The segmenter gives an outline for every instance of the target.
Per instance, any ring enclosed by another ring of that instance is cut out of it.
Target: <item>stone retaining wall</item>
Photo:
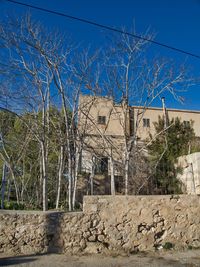
[[[131,253],[137,251],[145,251],[157,249],[161,249],[167,245],[171,245],[176,249],[180,249],[192,247],[200,247],[200,196],[195,196],[182,195],[178,196],[92,196],[88,196],[84,198],[83,212],[75,213],[48,212],[0,211],[0,253],[9,252],[16,254],[26,254],[50,252],[79,253],[108,253],[112,252],[121,253]]]

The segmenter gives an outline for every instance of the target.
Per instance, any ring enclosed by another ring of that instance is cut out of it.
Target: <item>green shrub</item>
[[[175,245],[170,242],[166,242],[163,246],[164,249],[169,250],[173,248],[174,246]]]
[[[20,203],[19,205],[16,201],[8,201],[10,202],[6,201],[4,203],[4,209],[13,210],[24,210],[25,208],[24,204]]]

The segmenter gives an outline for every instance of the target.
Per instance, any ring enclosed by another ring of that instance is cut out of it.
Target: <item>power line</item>
[[[11,109],[5,108],[0,106],[0,111],[7,112],[12,114],[20,118],[22,117],[15,112],[10,110]]]
[[[27,4],[13,0],[5,0],[5,1],[19,5],[42,11],[48,13],[60,16],[65,17],[69,19],[78,21],[83,23],[88,24],[101,28],[111,31],[126,35],[149,42],[154,44],[168,49],[173,50],[180,53],[200,59],[200,56],[181,49],[162,43],[138,35],[115,28],[92,21],[85,19],[77,17],[62,13],[51,10],[44,8]]]

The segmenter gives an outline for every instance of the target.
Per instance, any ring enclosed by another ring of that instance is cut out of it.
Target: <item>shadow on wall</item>
[[[44,229],[45,239],[44,237],[45,243],[45,252],[48,253],[62,253],[63,251],[63,247],[64,241],[63,243],[62,229],[63,213],[61,212],[56,212],[52,213],[53,212],[45,214],[45,220]]]
[[[1,228],[0,235],[0,253],[5,253],[13,255],[35,255],[52,252],[62,252],[63,248],[63,237],[61,233],[61,229],[63,216],[63,212],[46,212],[20,211],[11,211],[1,210],[0,213]]]

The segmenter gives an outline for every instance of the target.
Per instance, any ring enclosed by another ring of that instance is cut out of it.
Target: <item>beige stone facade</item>
[[[162,108],[150,107],[146,109],[143,107],[132,106],[128,107],[125,103],[115,104],[111,98],[83,95],[81,95],[79,101],[79,113],[78,126],[84,137],[84,147],[82,157],[82,169],[90,173],[93,154],[98,158],[108,158],[108,165],[111,155],[119,166],[123,162],[125,141],[135,133],[136,133],[136,140],[143,142],[148,138],[150,133],[154,135],[155,132],[154,123],[158,121],[158,116],[162,117],[164,113]],[[196,136],[200,136],[200,111],[183,110],[173,109],[167,109],[166,111],[169,119],[178,117],[187,124],[192,123]],[[116,171],[116,175],[120,173]]]
[[[128,113],[125,121],[123,115],[121,105],[115,104],[111,98],[81,95],[79,99],[79,129],[85,130],[86,135],[101,135],[110,136],[114,135],[115,137],[119,137],[124,136],[124,130],[126,127],[126,133],[129,134],[129,115]],[[86,126],[86,129],[83,128]]]
[[[93,156],[95,155],[96,159],[101,161],[101,159],[106,158],[108,159],[108,166],[109,164],[109,158],[112,157],[120,164],[123,160],[124,140],[125,135],[130,135],[129,116],[129,112],[125,116],[123,115],[121,105],[115,105],[112,99],[103,97],[84,96],[80,96],[79,103],[79,113],[78,126],[80,131],[84,137],[84,143],[82,155],[82,170],[90,173],[92,166]],[[118,172],[116,168],[116,175]]]
[[[144,140],[149,137],[150,132],[153,136],[155,132],[155,129],[153,123],[158,121],[158,116],[162,117],[163,115],[163,108],[150,107],[145,110],[144,115],[142,114],[137,117],[143,116],[143,117],[139,125],[137,135],[141,140]],[[192,121],[194,130],[196,136],[200,137],[200,111],[183,110],[173,109],[167,108],[167,115],[169,119],[170,120],[177,117],[183,122],[187,123],[191,123]],[[134,111],[134,118],[136,122],[137,116],[137,114],[143,113],[144,108],[142,107],[132,107]],[[144,126],[144,120],[149,120],[149,125]]]

